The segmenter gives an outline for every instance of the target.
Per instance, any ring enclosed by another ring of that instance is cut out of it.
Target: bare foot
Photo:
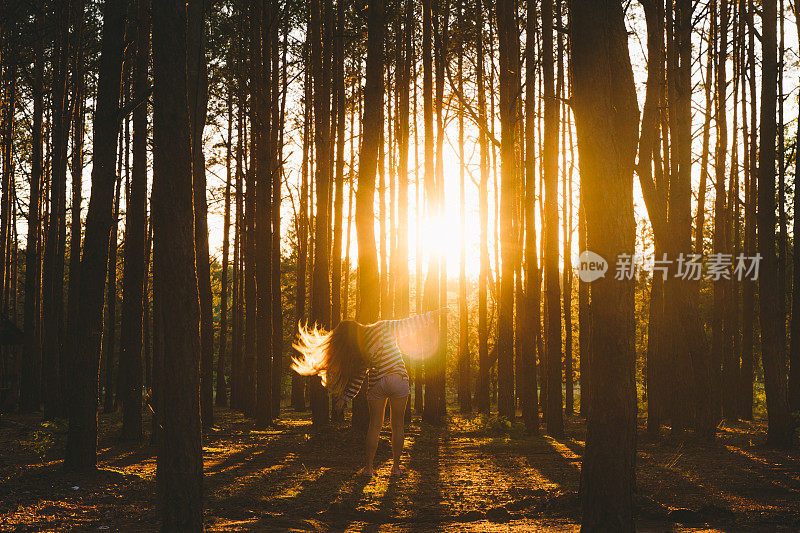
[[[405,474],[405,469],[398,465],[399,466],[393,466],[390,473],[390,476],[397,477],[399,477]]]
[[[363,475],[371,478],[374,474],[373,469],[367,466],[363,466],[358,472],[358,475]]]

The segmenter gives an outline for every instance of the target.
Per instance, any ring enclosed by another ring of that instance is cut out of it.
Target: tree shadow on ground
[[[447,513],[441,486],[442,466],[441,448],[447,439],[447,430],[423,423],[415,428],[412,433],[413,440],[409,449],[408,469],[418,475],[414,488],[404,501],[408,506],[408,517],[416,523],[425,523],[424,530],[429,531],[441,531],[440,523]]]
[[[315,434],[307,413],[283,411],[280,426],[257,432],[252,422],[236,412],[221,408],[217,413],[218,428],[203,437],[205,465],[205,517],[207,530],[276,531],[280,530],[453,531],[515,529],[524,530],[570,530],[579,520],[577,493],[585,435],[582,421],[575,416],[566,420],[566,438],[504,436],[482,430],[475,422],[454,413],[447,428],[436,428],[413,421],[408,430],[405,478],[388,478],[390,451],[388,426],[382,434],[378,452],[378,475],[370,480],[355,475],[363,456],[363,436],[338,427]],[[636,503],[639,509],[638,524],[649,530],[671,530],[680,527],[712,527],[722,530],[756,529],[761,530],[796,529],[800,522],[800,452],[775,450],[764,447],[764,423],[721,425],[715,444],[641,439],[638,446]],[[32,433],[42,424],[29,416],[0,428],[0,529],[41,530],[95,530],[102,526],[117,530],[154,531],[158,526],[155,505],[155,446],[118,441],[120,414],[103,415],[100,438],[99,470],[87,475],[62,472],[58,442],[49,456],[40,459]]]

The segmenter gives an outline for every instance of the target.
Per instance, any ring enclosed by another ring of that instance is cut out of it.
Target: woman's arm
[[[367,372],[367,366],[354,375],[350,380],[341,398],[345,401],[349,401],[356,396],[360,389],[365,379]]]
[[[438,316],[446,316],[450,308],[444,307],[422,314],[413,316],[408,318],[395,320],[387,320],[383,322],[396,337],[400,337],[412,334],[422,329],[432,326],[434,319]]]

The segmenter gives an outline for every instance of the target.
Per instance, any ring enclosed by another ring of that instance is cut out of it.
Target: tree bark
[[[301,179],[300,204],[297,238],[298,242],[298,255],[296,267],[297,288],[296,290],[295,311],[297,323],[302,324],[307,320],[306,309],[307,290],[306,286],[308,253],[309,215],[308,211],[309,169],[311,165],[309,160],[310,124],[312,117],[312,104],[311,69],[306,68],[304,83],[304,110]],[[305,390],[308,379],[293,371],[292,376],[292,407],[299,411],[305,410]],[[304,47],[304,57],[308,62],[310,47],[310,33]]]
[[[466,202],[465,175],[464,122],[464,105],[460,99],[457,112],[458,124],[459,174],[459,223],[460,227],[459,274],[459,340],[458,363],[458,396],[461,413],[471,413],[471,367],[469,343],[469,321],[467,295],[468,291],[466,271]],[[463,40],[460,36],[456,41],[457,45],[457,81],[459,94],[463,94]],[[459,0],[456,9],[456,24],[463,24],[462,15],[462,2]]]
[[[73,3],[75,28],[73,32],[74,36],[72,77],[73,77],[73,131],[71,173],[71,207],[68,291],[67,300],[66,329],[62,354],[65,360],[61,361],[60,370],[62,398],[66,399],[71,385],[68,380],[70,375],[69,366],[75,350],[76,329],[81,251],[81,240],[82,225],[81,214],[84,154],[84,144],[86,100],[86,87],[84,59],[84,23],[85,11],[84,0],[78,0]]]
[[[57,20],[57,27],[52,60],[52,137],[50,199],[50,211],[45,246],[42,286],[42,366],[44,417],[51,418],[61,413],[59,367],[62,360],[62,332],[63,310],[64,246],[66,231],[66,193],[67,155],[71,115],[69,111],[67,86],[70,43],[68,37],[70,15],[68,2],[60,0],[53,5]],[[4,195],[8,195],[10,188],[5,188]],[[3,246],[8,239],[3,235]]]
[[[369,4],[367,16],[367,50],[366,73],[364,92],[363,129],[359,165],[358,188],[356,194],[356,226],[358,250],[358,303],[356,313],[356,320],[362,323],[370,323],[376,321],[379,315],[379,301],[375,296],[379,290],[378,262],[374,228],[374,204],[375,182],[378,160],[378,142],[381,126],[381,113],[384,97],[383,73],[384,67],[384,0],[376,0]],[[367,421],[365,412],[356,410],[354,401],[353,426],[365,430]]]
[[[98,376],[102,332],[103,290],[107,274],[107,256],[113,218],[113,204],[115,177],[116,143],[120,125],[119,116],[119,101],[125,28],[125,2],[121,0],[106,0],[103,7],[103,23],[98,84],[93,129],[94,134],[93,149],[92,187],[85,227],[83,253],[81,258],[76,343],[76,349],[70,369],[72,387],[68,407],[69,426],[65,462],[67,468],[78,470],[93,469],[96,465]]]
[[[752,258],[757,250],[756,228],[757,178],[758,173],[757,152],[758,141],[755,60],[754,13],[755,9],[753,0],[747,0],[747,11],[745,15],[748,21],[747,63],[750,100],[750,112],[749,145],[744,146],[748,162],[747,183],[745,194],[745,253]],[[756,308],[755,295],[758,282],[754,280],[743,280],[742,342],[741,383],[739,387],[741,394],[740,401],[742,417],[752,421],[754,398],[754,359]]]
[[[147,223],[147,106],[143,104],[134,109],[133,124],[133,163],[130,190],[126,204],[126,222],[122,316],[120,346],[120,371],[124,376],[125,389],[120,391],[123,407],[122,438],[129,440],[139,440],[142,435],[142,345],[144,282],[146,267],[145,254]],[[150,0],[137,0],[136,38],[136,53],[133,92],[134,102],[147,97],[150,43]]]
[[[223,245],[223,257],[221,275],[219,336],[216,372],[216,386],[215,405],[224,407],[227,403],[227,388],[225,380],[225,355],[227,350],[228,320],[228,310],[229,292],[228,294],[230,230],[232,172],[231,164],[232,154],[233,117],[233,92],[229,85],[227,97],[227,112],[228,132],[226,142],[226,179],[224,193]],[[233,84],[229,79],[228,83]]]
[[[279,418],[280,412],[282,374],[283,332],[283,318],[281,288],[281,211],[282,183],[284,179],[283,158],[283,137],[286,97],[288,90],[287,65],[288,29],[284,29],[283,38],[282,58],[279,63],[279,45],[278,28],[281,15],[278,11],[278,2],[271,2],[271,8],[274,12],[272,26],[272,60],[273,70],[271,90],[273,95],[272,116],[270,135],[270,152],[272,187],[271,209],[272,223],[271,249],[272,321],[272,346],[271,398],[273,418]],[[279,74],[279,67],[283,70]]]
[[[195,196],[194,203],[196,243],[195,244],[201,316],[201,341],[202,347],[201,370],[201,408],[203,427],[208,431],[214,424],[213,399],[213,318],[207,212],[205,159],[203,151],[203,131],[205,126],[208,98],[208,69],[205,54],[205,18],[208,0],[191,0],[187,3],[189,22],[187,29],[187,58],[190,122],[192,130],[193,183]]]
[[[478,376],[475,396],[478,410],[483,413],[488,413],[490,409],[489,382],[490,373],[488,341],[489,334],[488,313],[488,282],[490,263],[488,244],[488,189],[490,149],[486,131],[480,127],[478,134],[480,149],[479,211],[480,227],[478,298]],[[487,123],[485,87],[483,32],[483,0],[476,0],[476,77],[479,121]]]
[[[331,302],[329,274],[330,247],[329,242],[329,179],[331,159],[330,152],[330,98],[331,92],[329,71],[331,62],[325,60],[331,40],[323,37],[329,37],[330,28],[323,32],[323,18],[331,8],[329,0],[313,0],[311,4],[312,61],[314,88],[314,123],[315,153],[316,214],[312,284],[311,321],[321,327],[327,329],[331,327]],[[329,421],[328,396],[318,377],[311,377],[311,393],[312,415],[315,427],[324,427]]]
[[[26,269],[24,315],[25,341],[23,349],[21,365],[19,411],[23,413],[37,411],[40,403],[41,341],[40,300],[41,272],[40,216],[43,181],[43,118],[44,94],[44,49],[41,35],[43,20],[43,15],[39,9],[36,15],[37,38],[34,43],[33,74],[32,92],[33,106],[31,141],[31,170],[26,253]],[[4,159],[4,180],[7,173],[10,181],[10,160]]]
[[[331,276],[331,326],[335,327],[342,319],[342,245],[344,177],[345,101],[344,60],[344,0],[338,0],[336,8],[337,31],[334,40],[333,82],[335,87],[335,114],[334,119],[336,127],[336,155],[334,186],[333,227],[333,232]]]
[[[800,247],[794,248],[798,244],[793,244],[793,273],[791,310],[790,337],[791,342],[789,357],[788,393],[789,406],[792,412],[800,410]],[[794,213],[800,213],[800,192],[795,188],[793,198]],[[796,0],[793,6],[797,28],[800,33],[800,5]],[[793,220],[793,235],[800,235],[800,217],[795,216]],[[795,158],[795,176],[800,172],[800,158]],[[800,121],[795,138],[800,138]]]
[[[408,163],[410,128],[410,104],[411,66],[414,59],[412,46],[414,26],[413,4],[412,0],[405,0],[403,4],[404,9],[401,39],[397,46],[396,86],[398,107],[397,111],[398,177],[397,203],[398,209],[398,220],[395,259],[394,309],[397,317],[407,317],[411,309],[409,303],[408,238]]]
[[[536,44],[538,35],[536,2],[529,2],[527,6],[527,35],[525,56],[526,72],[525,125],[525,182],[524,207],[525,229],[525,251],[524,260],[525,282],[524,300],[519,303],[518,313],[524,314],[525,324],[519,333],[523,360],[523,375],[518,377],[518,383],[523,384],[519,393],[523,416],[527,430],[531,433],[539,434],[539,415],[537,353],[536,339],[541,329],[541,288],[539,284],[539,268],[537,254],[535,210],[536,182],[537,177],[536,162],[536,93],[535,89],[536,69]]]
[[[728,208],[726,201],[727,119],[726,101],[727,79],[726,75],[728,28],[728,0],[719,0],[719,17],[718,24],[716,84],[715,88],[716,98],[716,110],[715,187],[713,252],[719,254],[728,254],[727,244],[729,225]],[[714,390],[722,392],[725,345],[724,318],[728,303],[729,281],[721,279],[713,282],[712,337],[711,361],[713,365],[712,378],[715,383]],[[718,417],[722,407],[720,393],[711,398]]]
[[[195,247],[196,243],[193,173],[202,173],[204,169],[193,169],[194,130],[192,126],[193,113],[188,97],[195,81],[186,65],[192,61],[190,54],[198,43],[187,42],[187,23],[196,12],[182,1],[170,0],[153,2],[154,112],[154,172],[152,202],[152,215],[154,230],[154,272],[158,303],[156,320],[163,335],[160,358],[163,372],[160,376],[163,385],[158,410],[162,414],[163,430],[157,461],[157,489],[162,531],[200,531],[203,526],[202,503],[202,458],[200,400],[201,320]]]
[[[647,0],[641,2],[645,12],[647,28],[648,76],[639,143],[639,160],[636,168],[654,231],[655,257],[661,258],[663,253],[663,235],[667,232],[666,189],[653,177],[655,169],[658,174],[659,139],[660,129],[659,108],[665,80],[664,61],[664,6],[662,0]],[[648,329],[646,384],[648,406],[647,417],[648,430],[652,433],[657,433],[665,413],[665,356],[662,338],[664,315],[663,290],[663,278],[652,277]],[[701,198],[697,205],[704,205]]]
[[[570,29],[573,100],[587,228],[587,248],[612,261],[620,254],[634,254],[635,226],[633,208],[633,175],[638,133],[638,110],[622,5],[612,0],[595,1],[572,0]],[[588,393],[587,440],[581,471],[583,531],[635,531],[632,497],[635,483],[636,435],[636,406],[634,332],[634,279],[617,280],[608,276],[593,282],[591,313],[592,325],[589,361],[591,376]]]
[[[114,380],[115,373],[115,365],[118,361],[117,355],[116,336],[117,308],[117,268],[118,246],[118,230],[119,210],[122,176],[121,170],[122,166],[120,157],[114,200],[113,220],[109,245],[106,288],[103,333],[101,344],[101,359],[105,366],[105,379],[103,409],[105,413],[115,412],[117,405],[117,392],[114,386],[120,384],[120,379]],[[120,156],[124,150],[122,141],[120,143]],[[120,369],[116,369],[118,377]]]
[[[545,380],[546,386],[545,420],[548,434],[556,438],[563,436],[562,385],[562,341],[559,272],[558,167],[558,103],[554,87],[553,42],[553,0],[543,0],[542,6],[543,56],[542,60],[544,87],[544,129],[542,161],[544,176],[545,215],[544,220],[544,268],[546,328],[545,347],[546,368],[547,376]]]
[[[700,315],[698,286],[695,282],[678,279],[673,270],[664,283],[664,327],[670,332],[667,349],[673,369],[670,373],[668,388],[671,399],[669,409],[673,433],[678,434],[691,425],[700,438],[713,439],[719,417],[714,407],[715,381],[702,319]],[[676,0],[674,10],[669,13],[668,22],[674,21],[674,28],[667,28],[667,34],[673,37],[668,44],[668,100],[670,104],[669,122],[671,146],[668,229],[664,229],[664,250],[673,261],[682,253],[688,254],[692,251],[691,234],[691,43],[692,5],[689,0]],[[657,238],[656,224],[661,224],[664,219],[651,213]]]
[[[785,296],[778,292],[777,278],[778,272],[775,239],[775,170],[777,125],[776,121],[777,79],[778,74],[776,25],[777,19],[777,0],[765,0],[762,5],[762,38],[763,56],[762,61],[760,127],[761,139],[759,153],[758,186],[758,251],[762,257],[759,278],[759,306],[760,310],[762,359],[767,407],[768,423],[767,441],[771,446],[790,447],[794,439],[792,423],[788,405],[785,362],[785,347],[780,344],[780,329],[784,327],[784,317],[778,315],[778,299]]]

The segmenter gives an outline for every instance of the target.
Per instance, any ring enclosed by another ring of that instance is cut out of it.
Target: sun
[[[457,215],[453,218],[446,213],[443,215],[439,214],[432,217],[426,217],[426,221],[421,229],[421,234],[423,242],[423,249],[426,259],[435,254],[445,259],[450,268],[454,268],[459,265],[462,241],[462,230]]]

